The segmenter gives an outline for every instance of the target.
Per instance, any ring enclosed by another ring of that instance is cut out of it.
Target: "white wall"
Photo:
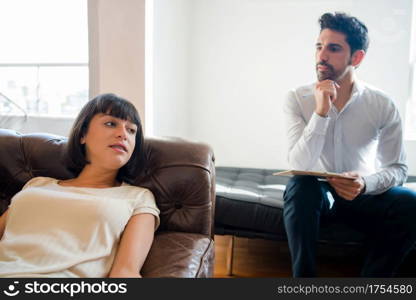
[[[213,146],[218,165],[255,167],[262,168],[287,168],[285,131],[283,122],[282,103],[285,95],[289,89],[315,80],[314,65],[314,45],[319,32],[318,19],[321,14],[328,11],[344,11],[358,17],[368,25],[371,42],[368,55],[357,73],[359,78],[383,89],[394,98],[403,116],[405,102],[409,96],[409,48],[411,0],[394,1],[386,0],[339,1],[281,0],[188,0],[190,24],[189,51],[178,46],[182,28],[186,32],[186,23],[183,19],[181,25],[169,32],[169,42],[159,53],[159,74],[172,72],[177,66],[166,63],[162,64],[163,59],[182,61],[184,52],[189,56],[188,71],[178,75],[169,85],[158,84],[163,93],[172,95],[171,99],[183,106],[182,98],[176,95],[172,87],[177,81],[181,87],[187,81],[189,118],[189,132],[176,130],[173,125],[176,120],[166,121],[164,135],[182,135],[188,138],[205,141]],[[170,11],[170,17],[184,18],[183,7],[186,1],[170,0],[169,6],[159,7]],[[180,3],[182,10],[176,15],[173,3]],[[416,174],[416,160],[411,164],[411,170]],[[155,19],[155,23],[164,26],[163,20]],[[155,72],[154,82],[158,82],[160,78]],[[161,120],[165,117],[159,109]],[[160,4],[167,1],[154,0]],[[170,131],[168,123],[172,124]]]
[[[415,156],[416,150],[416,141],[412,140],[413,141],[405,141],[405,146],[407,157],[407,162],[409,169],[409,174],[412,175],[416,175],[416,154]]]
[[[153,135],[162,136],[189,136],[191,126],[190,121],[189,94],[190,88],[189,81],[190,45],[189,41],[190,35],[190,14],[191,6],[189,0],[154,0],[153,49],[153,70],[154,74],[153,85]]]

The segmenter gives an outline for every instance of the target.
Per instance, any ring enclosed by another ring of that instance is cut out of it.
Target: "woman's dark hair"
[[[319,22],[321,30],[328,29],[336,31],[342,33],[346,35],[346,40],[349,45],[351,49],[351,55],[357,50],[362,50],[366,52],[368,48],[369,44],[368,30],[366,26],[359,20],[344,13],[335,12],[334,14],[330,13],[325,13],[320,17]]]
[[[67,168],[77,176],[88,163],[86,156],[85,145],[80,142],[87,132],[91,119],[97,114],[102,113],[134,123],[137,127],[135,148],[129,161],[118,171],[117,177],[117,181],[130,183],[141,174],[145,166],[145,156],[143,147],[144,141],[142,127],[139,115],[135,107],[128,101],[114,94],[101,94],[88,102],[82,109],[77,117],[73,126],[67,143],[66,154]]]

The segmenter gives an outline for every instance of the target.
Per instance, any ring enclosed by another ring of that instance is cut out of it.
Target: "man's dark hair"
[[[320,17],[319,22],[321,30],[328,29],[342,33],[346,35],[346,41],[349,45],[351,49],[351,55],[357,50],[362,50],[367,51],[369,44],[368,29],[361,21],[354,17],[348,15],[344,13],[334,12],[336,13],[325,13]]]
[[[144,141],[142,127],[139,115],[132,103],[114,94],[101,94],[88,102],[82,109],[76,119],[69,136],[66,151],[66,160],[68,169],[77,175],[81,172],[85,165],[89,163],[86,158],[85,145],[80,142],[87,132],[91,119],[97,114],[102,113],[110,115],[114,117],[129,121],[133,123],[137,126],[135,147],[130,159],[118,172],[117,177],[117,181],[131,183],[144,171],[145,164]]]

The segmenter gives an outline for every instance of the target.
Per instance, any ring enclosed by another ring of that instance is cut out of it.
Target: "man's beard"
[[[318,81],[329,80],[331,80],[335,81],[339,76],[335,70],[333,66],[325,62],[321,61],[316,64],[316,70]],[[318,68],[319,65],[327,67],[328,68],[324,71],[319,71]]]
[[[316,65],[316,70],[318,81],[329,80],[338,81],[342,78],[344,77],[348,70],[351,65],[351,57],[346,67],[342,70],[340,70],[336,71],[334,67],[331,65],[323,61],[318,62]],[[319,65],[326,66],[328,70],[323,71],[319,71],[318,68]]]

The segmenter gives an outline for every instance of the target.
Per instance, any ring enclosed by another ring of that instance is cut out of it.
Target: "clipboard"
[[[347,176],[339,173],[327,172],[306,171],[296,170],[285,170],[287,171],[277,172],[272,174],[272,175],[277,176],[293,176],[298,175],[311,176],[315,176],[320,178],[333,177],[346,179],[355,180],[356,178],[351,176]]]

